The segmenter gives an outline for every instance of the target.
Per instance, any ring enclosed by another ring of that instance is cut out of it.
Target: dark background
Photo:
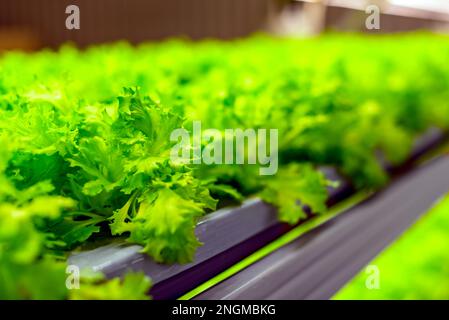
[[[150,40],[159,40],[171,37],[187,37],[193,39],[211,38],[228,39],[245,36],[258,31],[285,33],[282,19],[288,12],[293,20],[303,12],[308,19],[316,20],[318,27],[312,28],[314,33],[324,30],[345,30],[366,32],[365,21],[367,14],[363,11],[366,6],[362,1],[315,1],[315,3],[285,0],[0,0],[0,50],[9,49],[35,50],[44,47],[56,47],[67,41],[73,42],[82,47],[92,44],[122,40],[127,40],[134,43]],[[373,32],[391,32],[421,29],[430,29],[447,30],[449,23],[448,15],[443,13],[405,8],[396,8],[387,6],[381,20],[381,29]],[[65,8],[72,4],[78,5],[81,13],[81,30],[66,30],[65,25],[66,15]],[[316,18],[312,12],[318,6],[322,8],[322,16]],[[374,0],[370,3],[382,2]]]

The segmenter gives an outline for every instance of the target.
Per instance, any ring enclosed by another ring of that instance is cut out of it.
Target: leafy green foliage
[[[325,201],[327,200],[326,185],[326,181],[323,175],[317,172],[310,166],[305,165],[301,166],[297,164],[290,164],[279,171],[275,179],[268,180],[264,189],[261,194],[262,198],[269,203],[279,206],[279,218],[283,221],[291,224],[295,224],[302,218],[307,218],[302,205],[306,205],[310,207],[311,211],[315,213],[324,213],[326,210]]]
[[[200,218],[230,200],[237,202],[249,196],[258,196],[278,207],[281,221],[296,223],[304,217],[303,204],[318,213],[326,210],[327,189],[330,184],[316,168],[320,165],[333,166],[360,188],[381,186],[388,179],[377,158],[393,163],[401,163],[408,155],[415,137],[430,127],[449,128],[449,69],[447,65],[449,41],[445,36],[426,34],[371,37],[332,35],[307,40],[277,39],[261,36],[229,43],[171,41],[134,47],[124,43],[94,47],[83,52],[67,46],[57,52],[45,51],[33,54],[9,53],[0,59],[0,278],[8,286],[3,292],[13,298],[68,297],[61,285],[64,261],[69,251],[95,238],[119,236],[143,246],[143,250],[159,262],[191,262],[199,242],[195,235],[195,226]],[[260,176],[257,165],[189,165],[170,162],[171,133],[180,127],[192,132],[192,121],[201,120],[203,129],[214,128],[223,133],[225,129],[277,129],[279,133],[279,172],[273,176]],[[136,287],[136,275],[121,282],[83,282],[90,287],[86,294],[78,293],[73,297],[105,298],[106,291],[115,292],[122,286]],[[45,281],[54,291],[31,288],[30,280],[39,268],[54,269]],[[143,284],[136,289],[136,298],[148,287]]]
[[[18,299],[22,298],[39,299],[60,299],[65,297],[65,286],[60,285],[65,282],[65,267],[63,263],[54,261],[50,259],[45,249],[53,235],[37,227],[47,220],[51,220],[60,216],[64,210],[74,206],[74,201],[57,195],[53,196],[46,195],[54,189],[46,180],[20,191],[6,178],[4,173],[14,147],[13,143],[0,136],[0,142],[4,147],[1,152],[0,163],[0,182],[2,186],[0,190],[0,282],[1,286],[0,299]]]
[[[151,286],[151,280],[142,273],[131,273],[126,274],[123,279],[117,278],[107,281],[103,281],[97,277],[92,278],[86,277],[80,284],[80,289],[72,290],[70,292],[69,298],[73,300],[149,300],[148,292]]]
[[[66,264],[58,253],[63,248],[70,248],[75,244],[85,241],[95,232],[100,231],[96,224],[105,220],[92,214],[83,213],[86,219],[77,222],[76,218],[81,214],[71,211],[77,204],[72,199],[56,195],[51,195],[55,188],[47,181],[43,181],[23,189],[17,189],[6,177],[4,172],[16,144],[0,136],[0,142],[5,147],[0,153],[0,182],[2,186],[0,190],[0,299],[64,299],[70,296],[66,287]],[[138,274],[129,273],[122,283],[118,278],[98,283],[84,278],[80,290],[71,291],[73,298],[82,299],[86,298],[117,299],[131,298],[136,299],[148,299],[147,293],[151,284],[148,278]]]

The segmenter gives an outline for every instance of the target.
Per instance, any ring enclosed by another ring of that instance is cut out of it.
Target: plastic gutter
[[[319,299],[329,299],[348,281],[389,244],[400,235],[449,190],[449,154],[430,161],[409,173],[399,178],[381,192],[341,214],[337,215],[267,255],[236,272],[220,279],[212,286],[199,288],[183,298],[208,299]]]
[[[200,221],[196,229],[196,234],[199,240],[205,244],[197,250],[194,262],[183,265],[165,265],[154,262],[149,256],[139,253],[141,246],[122,243],[114,243],[88,251],[73,254],[67,263],[76,265],[82,269],[87,268],[102,272],[108,277],[119,276],[130,270],[142,271],[151,277],[154,285],[150,293],[154,299],[176,299],[226,270],[296,227],[281,223],[277,220],[276,209],[258,199],[251,199],[244,202],[240,207],[223,209],[209,215]],[[447,135],[439,130],[432,129],[418,139],[413,152],[409,160],[398,168],[385,165],[390,174],[395,175],[412,168],[416,160],[445,141]],[[355,190],[346,182],[331,168],[320,168],[329,179],[341,181],[339,187],[331,190],[328,203],[330,207],[346,199],[355,194]]]

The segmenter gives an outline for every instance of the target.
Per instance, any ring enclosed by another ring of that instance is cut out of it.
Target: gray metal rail
[[[382,250],[411,225],[436,201],[449,190],[449,156],[443,156],[429,162],[395,181],[383,191],[304,235],[200,295],[195,299],[329,299],[349,280]]]

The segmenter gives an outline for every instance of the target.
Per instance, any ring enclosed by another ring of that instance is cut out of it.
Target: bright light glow
[[[436,12],[447,13],[449,14],[449,1],[447,0],[390,0],[391,4],[405,7],[409,7],[426,10],[432,11]]]

